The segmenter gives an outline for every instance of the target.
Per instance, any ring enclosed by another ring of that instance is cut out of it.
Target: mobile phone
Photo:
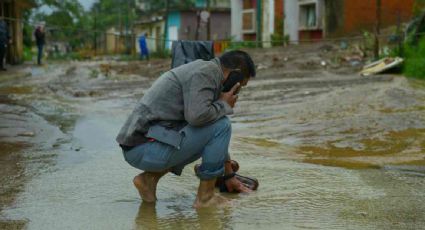
[[[226,81],[223,84],[223,92],[229,92],[237,83],[241,83],[243,81],[244,77],[242,73],[238,71],[233,71],[231,72],[230,72],[228,77]],[[238,88],[235,92],[236,95],[239,91],[239,89]]]

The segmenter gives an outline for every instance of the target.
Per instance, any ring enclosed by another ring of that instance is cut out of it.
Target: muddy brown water
[[[362,78],[356,75],[339,75],[323,70],[309,77],[295,78],[290,74],[279,77],[273,76],[254,79],[241,93],[240,100],[233,116],[232,157],[240,162],[240,174],[254,176],[260,180],[259,190],[248,195],[224,195],[233,201],[230,207],[194,210],[192,206],[199,181],[192,172],[193,165],[187,166],[181,177],[166,175],[160,182],[158,188],[158,202],[154,205],[142,203],[131,183],[131,179],[139,172],[126,164],[114,140],[116,134],[137,100],[154,79],[112,73],[112,77],[92,76],[99,63],[79,63],[79,69],[63,64],[49,70],[37,69],[29,79],[9,87],[5,83],[0,91],[6,93],[23,112],[39,119],[43,118],[42,129],[25,125],[21,133],[31,130],[35,137],[7,135],[9,143],[20,137],[37,146],[28,149],[20,155],[20,173],[27,177],[21,191],[15,193],[15,202],[2,209],[1,217],[8,227],[23,227],[30,229],[285,229],[421,229],[425,224],[425,119],[424,114],[425,96],[423,83],[401,77],[385,76]],[[10,123],[13,117],[3,116],[1,120]]]

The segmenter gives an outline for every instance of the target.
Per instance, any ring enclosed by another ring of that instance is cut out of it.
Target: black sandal
[[[231,163],[232,169],[234,173],[218,177],[217,178],[215,186],[219,188],[220,192],[229,192],[226,185],[225,186],[225,181],[233,177],[234,177],[238,180],[246,187],[252,190],[257,190],[259,185],[258,179],[254,178],[240,175],[236,173],[239,169],[239,165],[237,161],[231,160]],[[198,168],[201,166],[198,163],[194,168],[196,174]]]

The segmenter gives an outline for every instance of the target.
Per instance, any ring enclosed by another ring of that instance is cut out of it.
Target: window
[[[309,29],[313,28],[313,29],[317,27],[317,20],[316,9],[316,5],[314,2],[313,4],[309,4],[303,5],[300,6],[300,27],[304,29]]]
[[[242,11],[242,32],[245,33],[255,33],[256,31],[255,14],[255,10],[253,9],[246,9]]]

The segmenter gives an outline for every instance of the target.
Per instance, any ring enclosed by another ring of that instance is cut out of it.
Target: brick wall
[[[344,3],[342,15],[343,19],[343,28],[340,28],[338,32],[341,32],[345,34],[353,34],[358,33],[364,30],[372,31],[376,24],[376,0],[345,0]],[[382,0],[381,13],[381,18],[382,28],[392,25],[397,25],[398,16],[399,14],[402,21],[408,21],[411,19],[413,11],[414,0]]]

